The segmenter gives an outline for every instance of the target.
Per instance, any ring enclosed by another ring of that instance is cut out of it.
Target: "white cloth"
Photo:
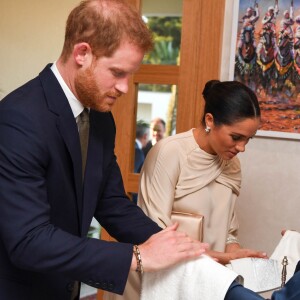
[[[225,267],[203,254],[199,259],[175,266],[167,270],[143,274],[141,300],[219,300],[223,300],[230,285],[236,279],[240,279],[239,275],[247,276],[244,271],[239,274],[230,269]],[[266,263],[270,269],[277,267],[273,260],[277,260],[279,272],[274,272],[273,277],[276,276],[276,281],[281,280],[281,272],[282,268],[281,263],[284,257],[287,256],[288,260],[286,281],[288,281],[293,274],[298,261],[300,260],[300,233],[295,231],[287,231],[275,249],[269,260],[257,259],[249,259],[256,262],[255,274],[263,276],[266,272]],[[242,265],[239,263],[237,267],[236,262],[249,262],[248,258],[230,262],[237,268]],[[253,288],[251,289],[264,290],[267,288],[261,287]],[[247,278],[244,279],[246,284]]]
[[[163,271],[144,273],[142,281],[142,291],[140,300],[219,300],[223,300],[231,283],[238,277],[237,273],[216,262],[206,255],[202,255],[199,259],[183,263]]]
[[[281,263],[285,255],[286,256],[287,256],[288,261],[287,270],[286,283],[293,275],[297,264],[300,259],[300,233],[296,231],[293,231],[287,230],[283,237],[281,239],[279,243],[276,247],[273,253],[270,258],[276,260]]]

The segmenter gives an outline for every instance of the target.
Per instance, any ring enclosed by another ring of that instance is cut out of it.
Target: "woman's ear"
[[[88,63],[88,64],[92,61],[92,57],[93,57],[91,48],[89,44],[84,42],[76,44],[75,43],[73,50],[73,56],[75,61],[79,66],[83,66]]]
[[[209,126],[207,127],[212,128],[214,125],[214,119],[212,114],[211,113],[207,113],[205,116],[205,122],[206,126]]]

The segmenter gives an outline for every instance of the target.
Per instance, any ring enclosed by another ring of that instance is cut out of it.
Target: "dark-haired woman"
[[[254,250],[241,248],[238,239],[238,222],[235,210],[235,203],[240,190],[241,182],[241,171],[237,153],[245,151],[246,145],[255,134],[260,124],[260,110],[256,96],[251,89],[239,82],[233,81],[222,82],[215,80],[207,82],[203,92],[205,103],[203,119],[199,127],[164,139],[151,149],[144,164],[141,176],[138,205],[155,221],[163,228],[172,223],[175,212],[182,222],[188,225],[187,233],[198,234],[199,239],[210,244],[209,254],[223,264],[227,264],[230,260],[245,257],[266,257],[266,253]],[[202,225],[198,215],[205,216]],[[203,226],[203,233],[200,227]]]
[[[248,141],[255,135],[260,123],[260,111],[258,101],[253,91],[241,83],[233,81],[223,82],[213,80],[206,83],[203,93],[205,104],[204,115],[200,126],[189,131],[165,138],[155,144],[148,153],[141,172],[140,188],[138,198],[138,204],[150,218],[163,228],[173,223],[172,216],[178,215],[182,224],[188,224],[187,233],[200,240],[210,244],[210,250],[205,252],[223,264],[227,264],[230,260],[245,257],[266,257],[265,253],[254,250],[241,248],[237,237],[238,223],[235,211],[235,203],[240,190],[241,180],[241,173],[239,160],[236,156],[239,152],[243,152]],[[123,297],[106,293],[104,300],[140,300],[140,279],[138,274],[130,274]],[[204,215],[204,222],[197,216]]]

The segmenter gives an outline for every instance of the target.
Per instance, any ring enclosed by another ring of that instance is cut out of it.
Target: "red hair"
[[[121,0],[85,0],[72,10],[67,20],[65,36],[65,40],[62,53],[63,60],[66,61],[72,52],[74,45],[78,43],[85,42],[89,44],[93,53],[97,58],[101,56],[111,56],[124,40],[128,41],[136,46],[145,52],[150,51],[153,45],[152,35],[138,12],[128,4]]]

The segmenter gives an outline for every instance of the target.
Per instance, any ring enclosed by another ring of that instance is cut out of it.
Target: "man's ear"
[[[90,45],[87,43],[83,42],[81,43],[75,44],[73,50],[73,56],[75,61],[78,65],[83,66],[92,61],[92,51]]]

